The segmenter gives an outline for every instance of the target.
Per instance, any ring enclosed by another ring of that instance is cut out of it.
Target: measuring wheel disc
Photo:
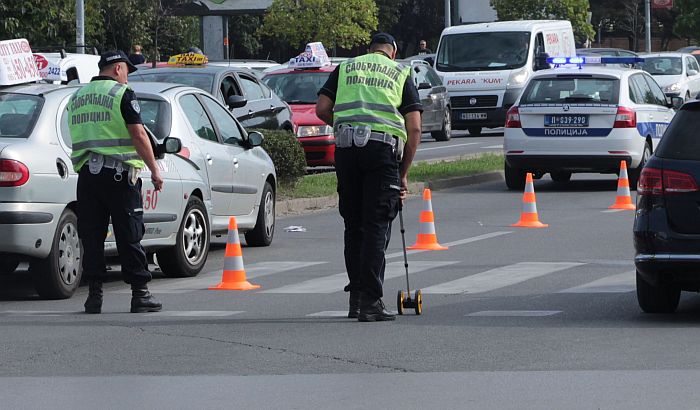
[[[404,296],[404,292],[401,290],[398,291],[397,300],[397,311],[399,315],[403,315],[404,309],[404,301],[405,297]]]
[[[421,290],[417,290],[416,289],[414,301],[415,299],[415,311],[416,315],[421,315],[422,313],[422,294]]]

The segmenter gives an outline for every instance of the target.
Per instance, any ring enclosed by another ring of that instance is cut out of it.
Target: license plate
[[[487,114],[485,113],[461,113],[461,119],[464,120],[480,120],[487,119]]]
[[[557,114],[553,115],[545,115],[544,120],[544,125],[548,127],[587,127],[589,122],[588,115]]]

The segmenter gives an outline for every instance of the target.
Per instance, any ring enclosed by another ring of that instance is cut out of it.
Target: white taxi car
[[[531,172],[539,179],[547,172],[555,182],[568,182],[573,173],[619,173],[620,161],[625,160],[630,170],[630,184],[635,187],[639,172],[655,148],[675,113],[672,108],[683,102],[680,98],[668,98],[650,75],[644,71],[584,64],[592,62],[616,64],[637,62],[635,58],[595,57],[549,59],[553,64],[580,63],[537,72],[530,81],[516,103],[507,113],[504,146],[506,183],[509,189],[523,189],[525,182],[525,172]]]

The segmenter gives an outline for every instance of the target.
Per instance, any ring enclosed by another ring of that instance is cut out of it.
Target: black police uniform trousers
[[[339,211],[344,220],[344,257],[350,283],[345,287],[345,291],[361,291],[364,298],[370,300],[382,298],[385,266],[385,252],[388,246],[391,234],[391,225],[398,212],[400,189],[398,165],[393,149],[390,145],[370,139],[365,147],[335,148],[335,165],[338,182],[339,204]]]
[[[126,283],[137,285],[148,283],[152,277],[148,267],[146,254],[140,242],[144,234],[143,211],[141,192],[142,183],[139,178],[135,186],[128,181],[128,171],[122,171],[120,181],[115,180],[116,170],[103,167],[98,174],[91,174],[86,163],[79,172],[77,191],[78,231],[84,251],[82,260],[84,274],[89,279],[100,278],[107,272],[104,253],[104,244],[108,230],[109,221],[111,217],[114,234],[120,259],[122,276]]]

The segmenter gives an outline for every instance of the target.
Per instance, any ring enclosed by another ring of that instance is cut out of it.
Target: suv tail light
[[[17,187],[26,183],[29,178],[29,171],[25,164],[18,161],[5,159],[0,159],[0,187]]]
[[[642,170],[638,184],[638,194],[649,195],[661,195],[694,192],[699,190],[698,186],[693,176],[682,172],[645,167]]]
[[[518,107],[513,105],[507,112],[505,128],[522,128]]]
[[[636,128],[637,123],[636,118],[636,112],[629,108],[623,107],[618,107],[616,115],[614,124],[613,128]]]

